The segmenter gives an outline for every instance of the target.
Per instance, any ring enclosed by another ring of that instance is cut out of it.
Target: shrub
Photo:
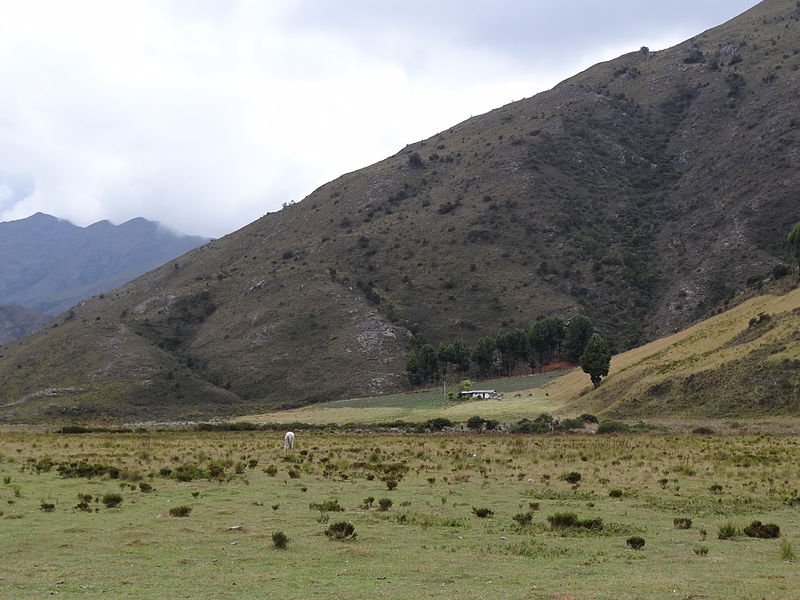
[[[374,504],[375,498],[371,496],[364,499],[363,502],[360,507],[363,509],[367,510],[371,509],[373,502]]]
[[[278,470],[276,466],[274,465],[269,465],[264,471],[268,476],[273,477],[277,474]]]
[[[613,498],[621,498],[623,494],[622,490],[618,489],[613,489],[609,491],[609,496]]]
[[[192,507],[184,505],[180,505],[169,509],[170,516],[175,517],[186,517],[192,512]]]
[[[720,484],[713,484],[707,489],[713,494],[717,494],[721,493],[723,488]]]
[[[796,560],[796,555],[790,542],[786,539],[784,539],[781,545],[780,556],[782,560],[787,561],[792,561],[792,562]]]
[[[598,530],[603,528],[602,519],[592,519],[580,520],[575,513],[557,513],[546,518],[552,528],[557,529],[584,528],[594,530]]]
[[[701,556],[706,556],[708,553],[708,547],[703,545],[693,547],[693,551],[696,555]]]
[[[644,538],[637,536],[631,536],[626,541],[627,546],[635,550],[639,550],[645,546],[645,542]]]
[[[561,478],[571,484],[577,484],[581,479],[581,474],[577,472],[571,472],[564,475]]]
[[[288,474],[291,479],[296,479],[300,477],[300,473],[298,469],[292,468],[293,469],[289,469]]]
[[[387,498],[382,498],[378,501],[380,509],[378,510],[385,511],[386,511],[392,506],[393,502],[391,499]]]
[[[56,506],[54,503],[50,503],[43,501],[40,504],[40,509],[45,512],[52,512],[55,510]]]
[[[674,517],[673,522],[674,526],[679,529],[690,529],[692,525],[692,519],[683,517],[675,518]]]
[[[727,522],[719,526],[718,531],[718,539],[723,540],[729,540],[734,538],[739,533],[739,529],[735,523]]]
[[[140,482],[139,484],[139,488],[142,493],[148,493],[152,492],[154,488],[153,487],[152,485],[146,482]]]
[[[630,429],[628,425],[624,423],[619,421],[609,420],[603,420],[599,425],[597,429],[597,434],[602,434],[617,433],[626,432]]]
[[[578,417],[582,422],[587,423],[597,424],[599,422],[597,417],[594,415],[586,413],[582,414]]]
[[[275,531],[272,535],[273,546],[277,549],[286,549],[288,542],[288,537],[281,531]]]
[[[577,513],[557,513],[546,518],[548,522],[554,529],[575,527],[578,521]]]
[[[473,514],[480,518],[487,518],[493,516],[493,511],[487,508],[479,508],[473,507],[472,510]]]
[[[413,168],[420,168],[424,166],[423,160],[417,152],[413,152],[408,158],[408,165]]]
[[[517,522],[520,527],[525,527],[529,526],[532,522],[533,518],[533,511],[527,511],[527,512],[515,514],[512,518]]]
[[[393,479],[386,479],[385,482],[386,485],[388,490],[393,490],[397,487],[398,483],[397,480]]]
[[[703,426],[692,429],[692,433],[700,435],[711,435],[715,433],[715,431],[711,428]]]
[[[778,280],[790,274],[791,270],[787,265],[781,264],[777,264],[772,270],[771,275],[774,280]]]
[[[345,510],[338,502],[338,500],[334,498],[323,501],[324,502],[319,503],[310,503],[309,506],[312,509],[318,510],[322,512],[341,512]]]
[[[743,532],[749,537],[768,539],[776,538],[780,537],[780,529],[778,525],[771,523],[763,524],[759,521],[752,521],[748,526],[744,528]]]
[[[348,539],[352,540],[356,539],[357,535],[354,530],[354,526],[349,522],[342,521],[331,525],[325,530],[325,534],[329,539],[342,541]]]
[[[102,496],[101,501],[107,508],[113,508],[117,507],[121,505],[123,501],[123,497],[118,493],[108,493]]]

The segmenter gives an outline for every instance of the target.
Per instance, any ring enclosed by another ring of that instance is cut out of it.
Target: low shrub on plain
[[[325,535],[330,539],[340,541],[356,539],[357,534],[352,523],[343,521],[330,525],[325,531]]]
[[[288,542],[288,537],[284,532],[280,531],[275,531],[272,535],[273,546],[277,549],[286,549]]]

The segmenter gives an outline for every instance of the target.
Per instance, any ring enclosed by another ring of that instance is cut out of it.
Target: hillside
[[[327,423],[383,423],[399,419],[418,423],[439,416],[461,423],[474,415],[502,421],[516,421],[546,412],[560,416],[575,416],[586,413],[622,419],[706,419],[773,416],[797,418],[800,413],[800,288],[786,294],[756,296],[728,310],[674,334],[614,356],[609,375],[598,389],[593,390],[588,375],[578,368],[554,379],[550,374],[502,379],[480,385],[504,392],[502,400],[442,401],[442,388],[406,394],[327,402],[297,409],[240,417],[241,421]]]
[[[0,345],[21,337],[44,325],[50,318],[49,316],[20,306],[0,304]]]
[[[590,391],[586,375],[577,370],[542,389],[567,413],[588,411],[612,417],[627,418],[679,417],[702,418],[777,416],[798,416],[800,412],[800,288],[785,295],[766,295],[753,298],[729,310],[675,334],[620,354],[612,359],[610,376],[597,390]]]
[[[25,219],[0,223],[0,255],[4,258],[0,267],[0,303],[16,304],[54,316],[68,309],[79,301],[113,289],[187,251],[207,242],[205,238],[175,234],[161,227],[158,223],[138,218],[116,226],[107,221],[101,221],[84,228],[41,212]]]
[[[462,337],[469,343],[507,328],[528,326],[539,315],[589,314],[617,350],[624,350],[683,327],[717,310],[749,281],[760,281],[787,259],[786,232],[800,217],[796,96],[800,75],[800,10],[792,0],[769,0],[727,23],[665,51],[640,50],[597,65],[545,92],[458,124],[383,161],[334,180],[305,198],[79,307],[56,327],[4,348],[0,366],[1,393],[15,408],[6,412],[6,419],[48,419],[66,415],[169,418],[243,414],[340,398],[374,395],[403,389],[405,356],[414,341],[438,343]],[[50,394],[45,403],[37,393],[70,388],[69,395]]]

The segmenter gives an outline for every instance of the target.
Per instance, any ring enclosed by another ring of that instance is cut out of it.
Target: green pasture
[[[63,598],[440,598],[477,599],[792,598],[800,587],[800,491],[800,439],[789,436],[700,435],[658,436],[432,434],[404,435],[298,433],[295,452],[284,453],[280,432],[178,432],[70,435],[5,431],[0,439],[0,597],[20,599],[56,596]],[[741,530],[755,520],[780,526],[779,539],[748,538]],[[599,526],[554,528],[547,517],[570,512]],[[353,523],[357,538],[343,541],[329,540],[324,530],[341,521]],[[107,509],[101,498],[113,492],[122,495],[121,506]],[[94,465],[95,476],[64,477],[83,465]],[[279,530],[289,538],[286,549],[274,548],[272,535]],[[717,539],[721,526],[731,523],[733,539]],[[191,507],[188,517],[170,516],[170,508]],[[642,537],[644,548],[630,549],[627,539]],[[675,518],[692,519],[688,528],[676,528]],[[81,511],[79,494],[92,497]],[[381,499],[392,500],[387,510],[379,509]],[[479,508],[493,513],[479,518]]]
[[[316,404],[291,410],[240,417],[238,421],[289,423],[293,422],[314,423],[380,423],[396,421],[420,422],[439,417],[449,418],[453,421],[465,421],[476,414],[486,418],[516,420],[527,417],[532,418],[543,412],[550,412],[559,405],[552,402],[549,397],[535,390],[563,375],[568,371],[553,371],[546,373],[473,382],[473,389],[494,389],[503,394],[502,400],[448,400],[447,391],[453,391],[458,395],[458,382],[420,391],[340,400]]]

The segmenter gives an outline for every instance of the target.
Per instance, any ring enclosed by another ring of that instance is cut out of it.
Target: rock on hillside
[[[460,123],[383,161],[330,182],[305,198],[79,307],[59,324],[8,348],[0,362],[0,388],[13,401],[43,389],[78,386],[91,391],[8,411],[7,419],[46,419],[75,410],[118,417],[248,413],[343,397],[392,391],[403,387],[405,355],[414,340],[437,343],[462,337],[469,343],[510,328],[528,326],[537,316],[588,313],[618,351],[657,337],[718,309],[749,280],[758,282],[786,259],[785,232],[799,219],[800,143],[795,94],[800,84],[800,10],[794,0],[769,0],[727,23],[662,52],[639,50],[593,67],[545,92]],[[70,340],[63,355],[42,354]]]

